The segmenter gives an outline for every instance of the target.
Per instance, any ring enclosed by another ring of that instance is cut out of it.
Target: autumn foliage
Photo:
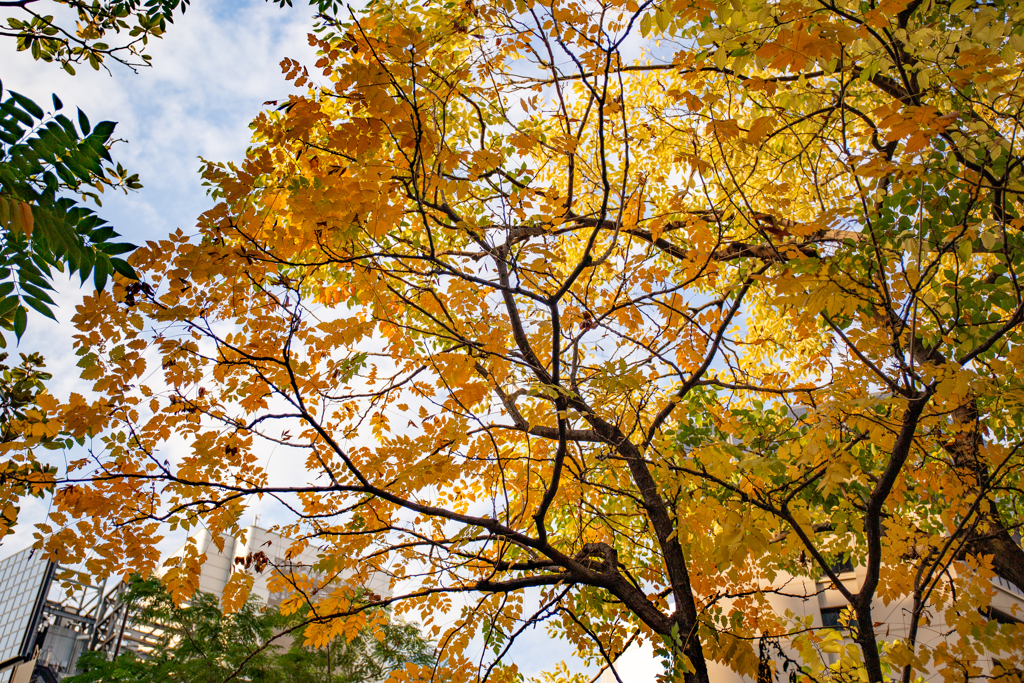
[[[518,668],[506,655],[518,633],[541,621],[596,665],[615,658],[632,642],[654,644],[672,680],[706,681],[708,660],[756,676],[759,637],[778,637],[800,656],[808,679],[913,680],[925,670],[963,681],[987,650],[1011,670],[1024,658],[1021,626],[985,622],[993,575],[1024,587],[1024,554],[1015,538],[1021,517],[1024,212],[1022,8],[1007,2],[806,0],[705,2],[470,0],[461,4],[376,3],[344,20],[324,19],[313,38],[322,54],[314,72],[285,60],[299,93],[256,118],[249,157],[239,166],[210,163],[204,172],[217,202],[192,234],[180,232],[141,248],[131,262],[143,280],[89,297],[76,316],[79,363],[98,394],[48,411],[71,435],[91,437],[92,448],[63,471],[46,543],[61,560],[86,560],[96,572],[155,569],[160,530],[203,525],[235,534],[251,500],[275,496],[294,517],[281,533],[323,547],[322,562],[289,604],[319,591],[311,640],[360,629],[363,610],[385,601],[423,618],[449,669],[438,680],[515,680]],[[910,613],[900,634],[863,627],[829,660],[829,633],[772,608],[773,587],[784,574],[835,581],[860,625],[882,622],[872,605],[908,599]],[[165,577],[178,596],[195,589],[200,548]],[[334,576],[392,576],[393,597],[365,595]],[[952,629],[941,644],[920,642],[918,626],[939,612]],[[839,557],[865,569],[856,592],[834,574]],[[302,481],[277,482],[266,470],[271,448]],[[229,603],[241,604],[247,583],[241,572]]]

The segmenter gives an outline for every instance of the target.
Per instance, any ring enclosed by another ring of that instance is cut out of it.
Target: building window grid
[[[0,563],[0,574],[3,578],[0,587],[0,633],[6,634],[0,640],[0,661],[6,661],[19,655],[26,628],[31,615],[29,613],[35,602],[41,582],[46,572],[47,562],[41,558],[35,557],[32,550],[25,550]]]

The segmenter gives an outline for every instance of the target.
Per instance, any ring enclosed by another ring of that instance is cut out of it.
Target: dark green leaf
[[[56,318],[46,303],[37,299],[29,297],[24,298],[26,304],[38,312],[51,319],[56,320]]]
[[[94,243],[99,243],[104,242],[117,235],[112,226],[106,225],[108,226],[93,230],[89,235],[90,240]]]
[[[89,135],[91,128],[89,121],[87,117],[83,111],[79,107],[78,111],[77,109],[79,125],[83,135]]]
[[[22,283],[23,294],[28,295],[27,297],[22,297],[27,300],[30,298],[44,302],[50,305],[56,305],[50,296],[42,289],[34,285],[27,283]]]
[[[23,306],[19,306],[15,312],[14,319],[14,331],[18,339],[20,339],[26,329],[27,323],[27,314],[26,310]]]
[[[107,121],[103,121],[96,125],[91,137],[95,137],[105,143],[113,133],[116,126],[116,122]]]
[[[17,296],[8,296],[7,298],[0,302],[0,318],[8,317],[15,309],[19,305],[19,300]]]
[[[128,279],[135,281],[139,279],[137,274],[129,263],[122,259],[116,258],[111,258],[110,262],[115,272]]]
[[[44,115],[44,110],[32,100],[18,93],[9,90],[10,97],[16,101],[23,109],[37,119],[41,119]]]
[[[10,115],[26,126],[32,126],[35,124],[35,120],[26,112],[16,107],[10,107],[8,111]]]
[[[106,284],[109,273],[109,268],[107,260],[98,260],[95,265],[93,273],[94,284],[97,290],[103,290]]]
[[[63,115],[59,115],[55,117],[55,121],[61,125],[62,129],[75,141],[79,140],[77,131],[70,119]]]
[[[105,243],[97,246],[97,248],[104,253],[111,256],[127,253],[136,249],[135,245],[127,243],[113,243],[111,244]]]

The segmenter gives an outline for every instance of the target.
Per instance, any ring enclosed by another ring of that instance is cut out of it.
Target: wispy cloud
[[[30,96],[42,105],[49,105],[51,93],[57,93],[70,113],[80,106],[94,124],[101,120],[118,121],[116,137],[126,140],[115,147],[114,158],[139,175],[145,187],[137,194],[106,196],[100,213],[128,240],[137,243],[158,238],[178,228],[191,233],[197,216],[211,205],[199,178],[200,157],[216,161],[241,160],[249,141],[249,124],[266,100],[285,98],[290,90],[278,64],[286,56],[311,65],[314,53],[305,36],[311,26],[310,9],[301,2],[285,9],[260,1],[205,0],[193,4],[151,48],[154,66],[136,74],[125,68],[112,68],[113,74],[81,67],[73,78],[57,66],[33,61],[26,53],[14,53],[12,42],[0,43],[4,60],[0,73],[4,87]],[[11,353],[39,351],[47,358],[48,369],[54,376],[49,389],[62,399],[74,390],[86,395],[89,386],[81,381],[72,348],[73,328],[70,321],[84,293],[75,281],[58,278],[56,322],[34,315],[25,338]],[[50,501],[33,498],[23,504],[22,521],[14,535],[3,539],[0,556],[9,555],[33,543],[34,523],[45,519]]]
[[[284,81],[278,62],[287,55],[309,64],[314,54],[305,37],[311,25],[310,9],[299,2],[294,9],[258,1],[211,0],[193,4],[151,48],[154,66],[136,73],[113,65],[112,75],[80,66],[74,78],[51,64],[35,62],[24,53],[11,54],[12,44],[3,45],[5,68],[0,72],[4,85],[48,104],[50,94],[56,91],[68,108],[81,107],[94,122],[103,119],[118,121],[117,137],[128,141],[115,147],[115,158],[141,176],[145,189],[127,197],[108,197],[102,212],[122,233],[135,240],[157,237],[179,227],[188,230],[208,203],[197,173],[200,156],[215,160],[241,159],[249,139],[248,125],[265,101],[286,95],[290,86]]]

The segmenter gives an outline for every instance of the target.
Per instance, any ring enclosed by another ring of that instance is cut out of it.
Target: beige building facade
[[[840,591],[834,588],[830,580],[818,581],[808,578],[780,575],[777,585],[785,585],[785,595],[774,593],[768,595],[768,601],[779,615],[789,613],[801,618],[811,617],[813,626],[819,628],[837,628],[840,633],[849,633],[840,623],[840,615],[848,603]],[[909,596],[888,604],[877,598],[872,608],[876,619],[875,631],[879,639],[890,642],[908,638],[913,602]],[[997,577],[990,582],[991,604],[985,615],[990,621],[1024,623],[1024,591],[1003,579]],[[941,609],[931,606],[918,632],[917,643],[933,648],[944,642],[958,638],[944,620]],[[740,675],[724,663],[708,662],[711,683],[758,683],[753,677]],[[976,663],[981,672],[968,680],[1000,683],[1007,680],[992,677],[1001,653],[989,652],[981,654]],[[856,568],[838,575],[850,592],[857,592],[864,579],[864,568]],[[625,666],[615,669],[623,683],[654,683],[649,674],[638,675],[636,671]],[[772,681],[789,681],[789,672],[782,671],[781,658],[769,648],[775,667]],[[944,672],[933,670],[914,674],[926,683],[935,683],[945,680]],[[822,651],[821,660],[826,667],[837,662],[839,655]],[[598,683],[618,683],[611,670],[605,670]],[[796,662],[801,658],[782,641],[782,651]],[[854,642],[847,636],[845,643]]]

